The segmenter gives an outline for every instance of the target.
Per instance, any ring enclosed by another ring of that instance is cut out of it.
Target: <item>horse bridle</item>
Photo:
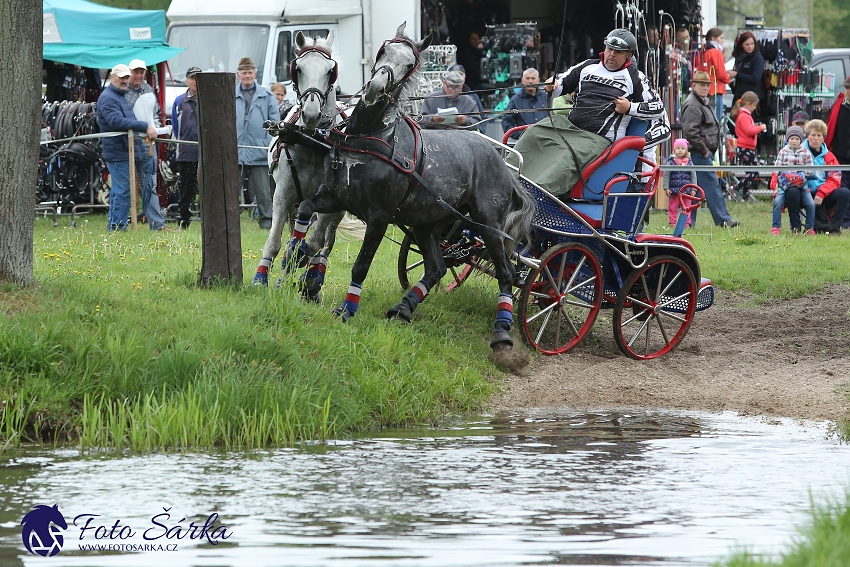
[[[384,71],[388,76],[389,82],[385,92],[389,94],[393,92],[402,86],[420,66],[420,52],[412,40],[404,37],[395,37],[384,41],[376,54],[375,66],[383,55],[385,48],[388,44],[399,43],[403,43],[407,45],[412,49],[415,60],[414,64],[408,65],[408,69],[402,79],[396,82],[393,70],[390,66],[386,64],[376,69],[373,64],[371,71],[373,77],[379,72]]]
[[[338,76],[338,65],[328,50],[318,46],[307,46],[300,50],[297,56],[290,64],[290,76],[293,88],[297,96],[299,105],[304,106],[303,102],[310,96],[314,94],[318,96],[322,107],[326,105],[328,97],[333,88]],[[296,62],[310,52],[318,52],[326,59],[334,64],[333,68],[328,72],[328,86],[326,90],[322,91],[315,87],[311,87],[302,93],[298,86],[298,66]]]

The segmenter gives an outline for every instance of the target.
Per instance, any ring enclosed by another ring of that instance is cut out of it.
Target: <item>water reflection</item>
[[[50,565],[276,565],[403,566],[502,565],[707,565],[736,543],[751,544],[764,551],[775,551],[790,539],[795,521],[801,521],[808,504],[808,489],[837,493],[847,482],[848,447],[826,439],[822,427],[803,427],[788,421],[765,422],[721,415],[591,413],[551,415],[500,416],[438,429],[399,430],[307,451],[290,450],[244,453],[213,452],[143,456],[79,456],[73,451],[23,451],[0,459],[0,565],[43,565],[46,559],[25,555],[20,538],[20,517],[36,504],[58,503],[67,520],[88,511],[135,526],[150,527],[150,518],[167,507],[191,520],[217,511],[234,534],[228,544],[214,547],[181,541],[178,552],[126,553],[106,556],[75,550],[77,533],[71,530],[62,554],[49,560]]]

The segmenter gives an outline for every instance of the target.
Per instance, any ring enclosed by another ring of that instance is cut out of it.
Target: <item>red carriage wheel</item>
[[[544,354],[551,355],[564,353],[575,347],[590,330],[598,314],[603,297],[603,279],[599,263],[591,250],[583,244],[568,242],[551,247],[540,259],[540,266],[530,273],[522,289],[518,314],[521,331],[525,342]]]
[[[697,282],[690,267],[681,259],[671,256],[658,256],[650,259],[644,267],[633,271],[626,279],[618,295],[613,314],[613,332],[619,348],[627,356],[637,359],[650,359],[655,358],[673,350],[685,336],[693,318],[697,302]]]

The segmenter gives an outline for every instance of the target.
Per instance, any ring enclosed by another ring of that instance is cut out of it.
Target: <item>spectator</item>
[[[814,173],[813,178],[808,181],[808,188],[813,196],[816,207],[814,229],[819,233],[824,233],[834,236],[840,236],[842,223],[850,204],[850,189],[842,185],[842,171],[819,171]],[[805,144],[811,153],[815,165],[840,165],[835,156],[828,149],[824,141],[828,132],[826,124],[820,120],[810,120],[806,126],[807,139]]]
[[[125,98],[132,72],[127,65],[118,64],[111,71],[110,83],[103,91],[97,101],[97,121],[101,132],[119,132],[125,135],[102,138],[103,156],[112,177],[112,184],[110,192],[107,231],[122,230],[126,231],[130,206],[129,162],[129,145],[126,133],[130,130],[146,133],[148,142],[152,142],[157,136],[154,125],[137,120],[130,105]],[[144,144],[140,138],[135,138],[134,143],[135,156],[145,157]],[[135,167],[140,168],[144,163],[137,162]]]
[[[723,97],[726,91],[726,85],[731,82],[731,78],[725,69],[725,60],[723,52],[724,33],[718,28],[712,28],[705,34],[706,46],[700,60],[700,64],[697,70],[705,72],[711,80],[708,94],[716,113],[718,123],[722,120],[724,112]]]
[[[801,203],[806,211],[806,234],[814,235],[815,205],[811,194],[806,185],[806,178],[809,174],[803,171],[792,170],[778,173],[773,206],[773,218],[771,234],[778,235],[781,231],[781,217],[783,205],[788,209],[790,227],[793,234],[800,233],[801,225]],[[779,166],[802,166],[813,165],[812,155],[803,144],[804,132],[799,126],[792,126],[787,129],[786,136],[786,145],[782,148],[777,156],[775,164]]]
[[[533,124],[547,117],[548,113],[544,110],[547,105],[547,95],[544,90],[538,89],[536,85],[540,83],[539,72],[533,68],[524,70],[521,81],[524,87],[521,91],[511,97],[502,119],[502,127],[504,132],[515,127]],[[511,139],[518,139],[521,132],[515,132],[511,135]],[[518,109],[520,113],[512,113],[512,109]]]
[[[481,38],[477,32],[471,31],[467,36],[465,43],[458,46],[456,57],[456,61],[466,69],[466,81],[469,85],[470,89],[477,90],[481,88],[481,60],[483,56],[483,51],[481,48]]]
[[[801,128],[805,129],[806,123],[810,120],[810,116],[806,112],[801,110],[795,113],[792,117],[791,121],[793,126],[798,126]]]
[[[739,165],[757,165],[757,156],[756,151],[758,134],[767,130],[765,124],[754,124],[752,115],[759,103],[759,97],[755,92],[747,91],[735,103],[729,116],[735,121],[735,132],[737,136],[737,160]],[[748,171],[735,186],[733,191],[742,198],[745,202],[749,202],[751,197],[750,191],[758,175],[758,171]]]
[[[141,190],[143,209],[143,213],[151,230],[161,230],[165,228],[165,221],[161,212],[158,195],[156,191],[156,176],[157,166],[156,149],[145,151],[143,155],[136,155],[136,163],[142,163],[141,167],[137,167],[137,173]],[[125,98],[133,110],[137,119],[145,121],[148,119],[141,107],[137,107],[141,98],[147,94],[153,101],[153,123],[155,127],[161,127],[161,108],[156,100],[153,89],[145,80],[147,69],[145,62],[139,59],[134,59],[129,65],[131,76]]]
[[[294,105],[291,101],[284,99],[287,92],[286,86],[282,82],[277,82],[272,84],[270,90],[274,94],[277,101],[280,117],[282,121],[286,116]]]
[[[198,146],[193,144],[177,144],[175,153],[180,187],[179,212],[180,226],[183,230],[188,228],[191,220],[191,205],[194,201],[198,191],[197,186],[198,160]],[[198,142],[197,99],[197,81],[195,76],[201,72],[200,68],[192,66],[188,69],[185,76],[187,91],[176,98],[172,108],[172,128],[177,140]]]
[[[745,30],[737,39],[732,55],[735,59],[734,70],[729,72],[729,76],[735,78],[735,84],[733,90],[733,100],[741,99],[746,92],[753,92],[757,98],[755,114],[758,115],[758,102],[766,98],[766,92],[762,78],[764,67],[764,58],[759,49],[753,33]]]
[[[691,155],[694,165],[712,165],[712,153],[716,151],[720,142],[720,127],[714,110],[713,101],[708,97],[712,78],[704,71],[697,71],[692,79],[692,91],[683,104],[681,114],[682,131],[691,148]],[[741,223],[733,219],[727,210],[716,172],[712,171],[697,171],[698,185],[703,189],[715,226],[736,227]]]
[[[671,228],[677,225],[680,207],[683,211],[692,201],[681,197],[684,185],[697,183],[696,171],[685,171],[665,170],[663,180],[665,192],[668,196],[668,218]],[[688,154],[688,141],[680,137],[673,144],[673,153],[667,160],[667,165],[691,166],[693,163]],[[686,221],[686,227],[690,227],[694,220],[694,210]]]
[[[690,91],[693,72],[692,66],[689,58],[690,48],[690,35],[686,27],[681,26],[676,29],[676,40],[672,51],[671,64],[671,73],[673,81],[680,80],[680,92],[686,96]]]
[[[272,140],[271,135],[262,127],[266,120],[280,121],[280,115],[276,98],[268,89],[256,83],[257,68],[251,58],[245,57],[240,60],[237,69],[239,81],[235,88],[237,141],[238,145],[268,147]],[[262,148],[238,148],[238,158],[242,180],[246,178],[248,193],[253,193],[256,201],[260,228],[270,229],[272,221],[272,198],[268,165],[267,150]]]
[[[463,77],[458,71],[447,71],[442,78],[443,88],[426,96],[421,111],[423,115],[422,122],[440,124],[444,123],[447,119],[438,114],[438,110],[451,108],[455,108],[457,113],[454,117],[458,125],[473,125],[480,121],[477,106],[471,96],[462,94]]]
[[[483,115],[483,105],[481,101],[480,96],[476,93],[472,92],[472,89],[464,82],[462,89],[462,93],[472,97],[475,101],[479,111]],[[456,63],[448,67],[448,71],[458,71],[464,78],[466,82],[466,72],[464,66]]]
[[[850,164],[850,75],[844,82],[844,92],[840,93],[830,113],[828,125],[828,131],[825,142],[835,156],[839,164],[846,165]],[[842,186],[850,189],[850,171],[844,170],[842,174]],[[842,228],[850,229],[850,209],[848,209],[842,224]]]

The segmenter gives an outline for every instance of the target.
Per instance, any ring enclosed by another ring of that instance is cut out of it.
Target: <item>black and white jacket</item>
[[[660,126],[667,123],[665,110],[660,96],[649,84],[645,76],[629,61],[623,68],[616,71],[609,71],[599,59],[590,59],[574,66],[556,77],[559,84],[552,96],[558,96],[563,93],[573,93],[573,108],[569,115],[570,121],[578,127],[598,134],[612,141],[622,138],[632,117],[640,118]],[[651,125],[647,135],[647,147],[653,146],[660,142],[659,136],[669,137],[669,125],[663,133]],[[628,114],[624,115],[616,112],[614,102],[620,95],[632,101]]]

